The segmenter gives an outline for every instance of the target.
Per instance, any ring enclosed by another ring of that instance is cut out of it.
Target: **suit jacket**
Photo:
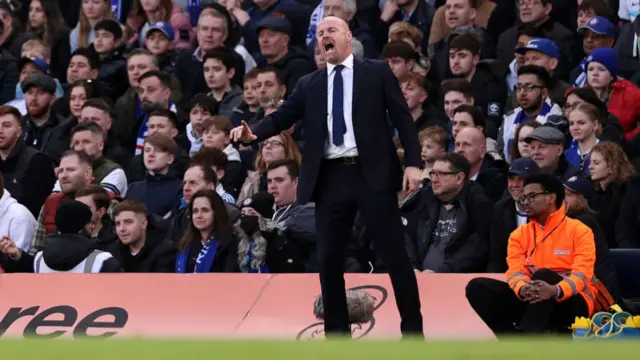
[[[387,118],[387,113],[392,125],[397,131],[405,151],[405,165],[417,167],[421,167],[420,148],[416,128],[397,80],[386,61],[354,58],[354,66],[352,122],[361,166],[368,186],[375,191],[397,191],[401,189],[402,169],[396,152]],[[297,197],[298,202],[303,204],[314,200],[314,191],[328,136],[327,119],[327,91],[328,75],[325,69],[319,70],[300,78],[290,97],[281,104],[277,111],[268,116],[252,127],[252,131],[257,137],[257,141],[261,141],[288,129],[298,121],[304,129],[303,138],[304,146]]]

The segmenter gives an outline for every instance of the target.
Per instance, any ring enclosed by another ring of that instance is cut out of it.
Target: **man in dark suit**
[[[375,236],[374,244],[390,275],[402,320],[401,329],[404,335],[423,335],[422,317],[416,278],[403,245],[403,232],[396,194],[401,188],[412,192],[417,190],[420,180],[420,147],[415,126],[397,81],[386,61],[353,58],[351,46],[352,35],[345,21],[335,17],[326,17],[317,27],[318,41],[328,63],[326,69],[318,70],[301,78],[288,100],[283,101],[278,110],[251,128],[245,123],[231,131],[233,141],[252,142],[264,140],[290,127],[299,120],[304,129],[305,152],[301,167],[297,197],[300,203],[315,202],[321,287],[325,312],[325,334],[330,335],[337,333],[350,334],[343,268],[335,265],[344,263],[345,250],[357,210],[361,213],[367,226]],[[402,182],[402,170],[393,142],[387,119],[387,113],[402,142],[405,152],[406,168]]]

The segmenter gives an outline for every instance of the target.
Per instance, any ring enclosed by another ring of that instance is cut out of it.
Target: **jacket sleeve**
[[[385,62],[380,65],[383,78],[384,90],[387,110],[391,121],[397,131],[405,152],[405,165],[420,168],[422,164],[420,155],[421,151],[421,147],[419,142],[415,125],[408,108],[408,106],[400,88],[398,81],[387,62]]]
[[[468,231],[468,237],[464,242],[463,248],[451,253],[451,256],[447,258],[442,267],[435,272],[442,273],[464,273],[480,271],[486,270],[489,237],[492,209],[492,203],[483,195],[475,195],[475,200],[467,211],[474,214],[469,214],[470,220]]]
[[[101,271],[100,269],[100,273],[119,273],[123,272],[122,268],[118,262],[115,258],[110,258],[104,262]]]
[[[3,72],[2,81],[2,85],[0,93],[0,104],[5,104],[15,98],[15,93],[16,85],[19,80],[19,73],[16,66],[16,62],[14,61],[5,60],[6,64],[6,67]]]
[[[637,235],[639,231],[638,224],[639,200],[637,196],[638,186],[640,183],[639,179],[634,179],[628,184],[626,194],[622,199],[615,228],[616,240],[620,248],[640,248],[640,243]]]
[[[46,198],[50,195],[56,180],[52,162],[46,155],[39,153],[34,155],[27,165],[26,172],[24,178],[28,183],[24,185],[27,191],[25,191],[22,199],[22,204],[35,216],[37,216]]]
[[[20,259],[16,260],[11,259],[7,256],[0,254],[0,262],[3,268],[6,273],[34,273],[34,256],[25,251],[21,251]]]
[[[594,270],[596,255],[594,234],[592,230],[584,224],[580,223],[574,234],[574,255],[571,273],[558,284],[563,291],[563,295],[560,301],[563,301],[588,289],[588,285],[594,276]]]
[[[507,261],[508,269],[506,273],[507,282],[518,298],[519,296],[520,289],[531,281],[530,273],[526,266],[526,249],[523,243],[523,239],[527,235],[524,233],[527,228],[526,226],[521,226],[513,232],[511,234],[508,241],[507,252]]]
[[[304,76],[314,71],[313,67],[311,63],[305,59],[296,59],[290,62],[287,66],[287,93],[289,93],[295,89],[299,79]]]
[[[154,265],[152,269],[149,269],[154,273],[175,273],[175,264],[177,252],[177,248],[172,244],[168,242],[164,241],[156,248],[156,259]]]

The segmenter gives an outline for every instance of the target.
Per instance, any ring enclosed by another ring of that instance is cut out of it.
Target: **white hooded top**
[[[12,239],[18,248],[26,252],[30,250],[32,240],[35,233],[37,222],[35,218],[27,208],[12,198],[8,190],[4,189],[4,193],[0,199],[0,237],[6,236]]]

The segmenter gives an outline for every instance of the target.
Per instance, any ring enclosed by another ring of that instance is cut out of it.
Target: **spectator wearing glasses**
[[[508,241],[506,282],[487,278],[477,278],[470,281],[466,288],[466,296],[471,306],[484,322],[498,337],[517,333],[568,332],[575,317],[589,317],[594,313],[598,287],[594,272],[596,257],[594,235],[590,228],[578,220],[572,219],[565,214],[563,184],[552,174],[537,174],[526,178],[521,202],[530,220],[512,233]],[[572,249],[559,256],[557,249]],[[538,241],[541,236],[546,241]]]
[[[511,142],[513,142],[516,128],[519,124],[529,120],[534,120],[542,124],[546,123],[548,115],[562,114],[561,108],[557,105],[553,103],[549,97],[549,87],[550,79],[549,74],[544,68],[533,65],[525,65],[518,70],[518,80],[515,90],[519,107],[504,115],[504,120],[499,132],[498,141],[499,147],[502,147],[503,153],[505,159],[510,159]]]
[[[409,218],[406,230],[410,238],[408,246],[410,258],[416,271],[430,273],[458,273],[481,272],[485,270],[487,263],[489,228],[490,222],[487,217],[491,214],[492,205],[484,194],[481,186],[469,180],[470,164],[461,154],[447,153],[436,160],[430,173],[432,186],[423,188],[420,192],[417,206]]]

